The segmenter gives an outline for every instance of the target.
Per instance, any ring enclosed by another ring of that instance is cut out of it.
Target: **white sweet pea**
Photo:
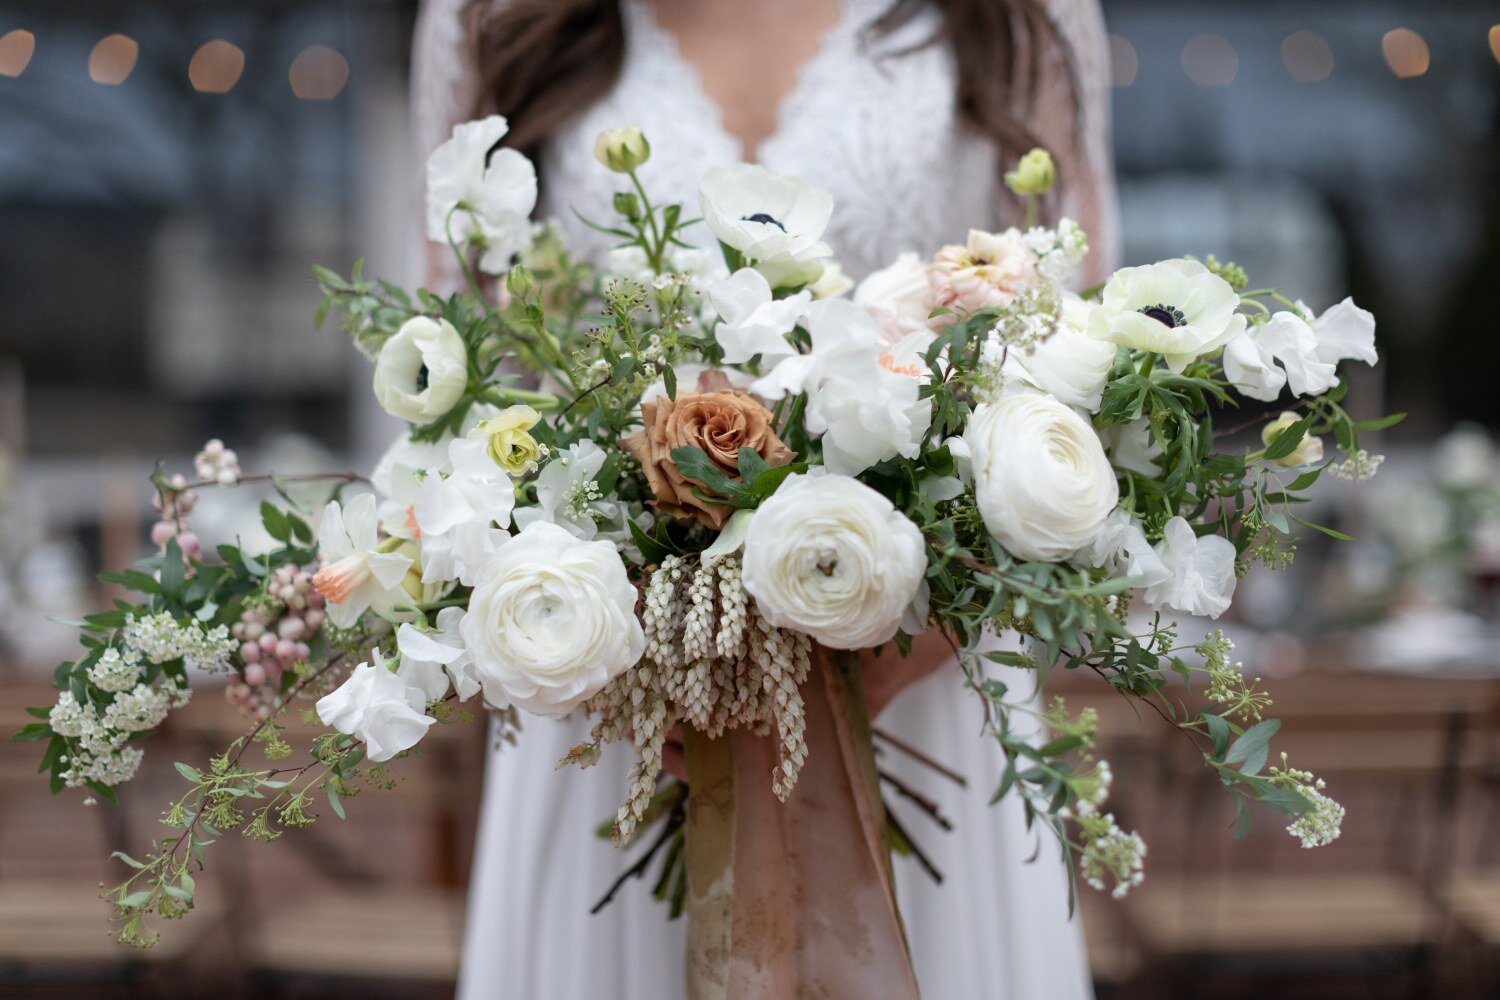
[[[1236,311],[1240,300],[1230,285],[1199,262],[1176,258],[1145,266],[1124,268],[1116,272],[1103,289],[1099,306],[1092,312],[1088,335],[1139,350],[1161,354],[1171,370],[1180,371],[1190,362],[1221,347],[1244,331],[1246,318]]]
[[[617,515],[617,504],[603,499],[597,483],[597,477],[607,457],[604,451],[592,441],[584,439],[554,457],[542,470],[536,480],[537,505],[516,510],[513,516],[517,528],[523,530],[534,524],[544,522],[557,524],[580,539],[593,539],[598,532],[599,522],[613,520]]]
[[[374,368],[374,395],[382,407],[393,416],[413,424],[432,423],[447,414],[462,396],[468,378],[467,353],[462,337],[449,322],[418,315],[409,320],[383,346]]]
[[[555,718],[562,718],[639,660],[645,645],[644,633],[635,613],[637,595],[615,546],[605,541],[584,542],[553,523],[535,522],[506,544],[481,574],[460,631],[488,701]]]
[[[1137,588],[1157,586],[1167,581],[1172,576],[1145,535],[1139,520],[1123,508],[1117,508],[1111,514],[1098,536],[1081,554],[1083,561],[1090,565],[1106,569],[1112,578],[1129,577],[1137,579]]]
[[[754,268],[744,268],[726,278],[715,281],[709,287],[709,298],[723,321],[714,329],[714,338],[724,350],[724,360],[731,364],[743,364],[758,354],[768,366],[780,359],[795,354],[796,350],[786,338],[813,299],[811,292],[803,291],[782,300],[774,300],[770,282]]]
[[[807,290],[813,298],[819,300],[839,297],[849,292],[855,287],[855,283],[843,270],[840,264],[831,258],[822,262],[821,275],[807,286]]]
[[[446,244],[450,240],[460,245],[476,241],[484,250],[479,266],[488,273],[502,274],[509,268],[512,258],[531,243],[530,217],[537,200],[536,174],[532,162],[515,149],[504,148],[489,152],[508,132],[507,119],[493,115],[483,119],[456,125],[450,139],[435,149],[427,161],[427,234],[430,241]]]
[[[1059,324],[1053,334],[1029,351],[1012,349],[1007,352],[1001,375],[1019,380],[1053,396],[1064,403],[1094,412],[1099,409],[1103,390],[1116,357],[1117,349],[1114,343],[1094,339],[1087,335],[1093,305],[1074,295],[1064,295]]]
[[[325,508],[318,530],[318,543],[324,565],[313,578],[314,587],[326,599],[328,619],[339,628],[351,628],[367,610],[374,609],[378,614],[387,615],[397,602],[407,599],[401,583],[412,563],[410,557],[394,552],[381,552],[378,548],[376,506],[373,494],[360,494],[343,507],[335,500]]]
[[[1113,424],[1106,427],[1100,432],[1100,437],[1113,466],[1119,469],[1134,471],[1149,477],[1159,476],[1162,450],[1152,435],[1149,418],[1143,417],[1126,424]]]
[[[1163,540],[1154,548],[1157,556],[1169,575],[1158,583],[1144,588],[1142,595],[1147,605],[1157,610],[1167,606],[1186,613],[1217,618],[1229,607],[1236,584],[1235,565],[1236,554],[1234,544],[1219,535],[1197,536],[1189,523],[1182,517],[1174,517],[1166,523]]]
[[[757,510],[744,540],[743,583],[763,616],[774,625],[802,631],[829,648],[865,649],[891,639],[918,597],[927,565],[920,531],[883,496],[855,479],[829,473],[821,476],[791,475]]]
[[[485,439],[458,439],[448,444],[450,474],[429,473],[424,476],[413,505],[414,518],[420,531],[424,583],[457,579],[471,587],[474,572],[487,561],[506,534],[499,529],[509,526],[515,499],[514,487],[508,475],[491,459]]]
[[[410,623],[401,624],[396,635],[401,659],[397,674],[408,686],[421,690],[428,703],[446,696],[450,682],[460,701],[466,700],[480,691],[480,684],[461,636],[461,624],[467,613],[462,608],[450,607],[439,610],[436,620],[437,633],[427,632]]]
[[[713,167],[704,175],[700,187],[700,208],[705,224],[718,240],[738,251],[750,262],[807,262],[832,255],[829,247],[820,240],[832,214],[833,200],[829,192],[814,188],[801,178],[779,175],[757,164],[742,164],[726,167]]]
[[[1250,324],[1245,331],[1225,346],[1223,360],[1225,375],[1244,396],[1264,401],[1276,400],[1284,384],[1297,396],[1316,395],[1329,389],[1336,380],[1336,366],[1320,359],[1316,335],[1307,322],[1293,312],[1283,311],[1274,314],[1264,323]]]
[[[929,328],[929,318],[933,308],[931,286],[928,279],[926,263],[914,252],[904,252],[890,265],[869,275],[855,287],[853,302],[867,311],[875,320],[887,342],[894,344],[909,334]]]
[[[964,435],[971,454],[977,504],[987,529],[1010,553],[1027,560],[1057,562],[1094,541],[1119,499],[1115,474],[1095,432],[1072,408],[1050,396],[1025,392],[976,407]]]
[[[416,745],[436,720],[424,714],[425,703],[423,691],[406,684],[389,670],[376,650],[373,663],[360,663],[341,686],[319,700],[315,707],[320,720],[338,732],[353,736],[365,743],[367,759],[376,763],[383,762]]]
[[[1372,314],[1356,305],[1351,298],[1347,298],[1310,321],[1317,340],[1317,352],[1319,359],[1332,365],[1343,359],[1359,360],[1373,366],[1379,361],[1375,340],[1375,320]],[[1311,317],[1311,311],[1300,301],[1295,304],[1302,313]]]
[[[812,344],[810,353],[787,358],[752,386],[754,392],[770,400],[805,391],[808,397],[805,419],[808,431],[822,440],[824,463],[831,472],[853,476],[879,462],[896,456],[915,457],[930,426],[931,402],[918,399],[925,366],[918,371],[900,371],[881,362],[884,347],[879,329],[867,313],[845,299],[815,301],[807,310],[807,326]]]

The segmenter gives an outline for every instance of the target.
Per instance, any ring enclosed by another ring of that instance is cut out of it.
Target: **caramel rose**
[[[683,476],[671,458],[671,450],[684,446],[698,447],[729,477],[738,477],[738,455],[740,448],[750,447],[771,467],[789,464],[794,454],[774,435],[771,412],[750,394],[732,388],[723,374],[714,371],[701,376],[698,393],[680,393],[675,401],[664,396],[642,404],[643,430],[621,441],[625,450],[641,462],[659,510],[674,516],[694,518],[717,531],[734,511],[731,506],[694,497],[694,487],[703,485]]]

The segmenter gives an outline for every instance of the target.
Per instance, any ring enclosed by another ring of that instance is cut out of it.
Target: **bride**
[[[1082,222],[1095,244],[1086,285],[1113,267],[1114,207],[1109,157],[1105,41],[1095,0],[428,0],[418,22],[414,59],[414,113],[425,150],[433,149],[459,120],[496,111],[510,119],[509,138],[539,164],[545,215],[558,220],[576,253],[602,261],[610,243],[576,217],[607,218],[615,179],[593,160],[593,139],[602,128],[639,124],[657,152],[643,174],[655,197],[695,209],[698,178],[711,165],[753,160],[831,191],[837,207],[825,238],[855,281],[905,250],[928,253],[974,226],[997,228],[1016,221],[1001,184],[1002,167],[1036,144],[1053,150],[1062,178],[1061,212]],[[553,765],[585,732],[584,722],[536,719],[518,744],[492,751],[487,771],[459,996],[468,1000],[606,997],[657,1000],[682,995],[684,927],[634,884],[594,917],[589,911],[628,860],[593,831],[617,808],[629,755],[622,750],[585,772]],[[898,896],[923,994],[936,999],[1073,1000],[1092,995],[1081,932],[1067,917],[1066,874],[1046,833],[1026,832],[1018,798],[987,805],[1001,774],[999,749],[981,737],[979,710],[941,654],[946,645],[928,640],[903,661],[889,657],[866,665],[870,703],[880,728],[968,778],[964,789],[889,753],[881,763],[930,789],[955,827],[946,833],[917,816],[902,819],[946,881],[938,885],[914,864],[897,859]],[[1025,690],[1029,676],[1005,676],[1012,689]]]

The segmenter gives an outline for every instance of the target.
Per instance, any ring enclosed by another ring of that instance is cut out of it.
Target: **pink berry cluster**
[[[231,681],[226,692],[228,699],[259,718],[266,718],[270,713],[270,703],[285,672],[310,656],[309,640],[320,630],[326,619],[323,597],[314,588],[312,571],[292,565],[283,565],[272,572],[266,592],[275,601],[267,605],[245,610],[231,629],[231,634],[240,641],[239,652],[244,664],[242,679]]]
[[[186,488],[188,483],[185,477],[179,474],[167,480],[174,489],[164,494],[159,492],[153,497],[152,504],[160,519],[152,526],[150,534],[151,540],[162,553],[171,539],[175,538],[185,559],[197,559],[201,553],[201,545],[198,538],[191,530],[187,517],[196,503],[196,494]]]

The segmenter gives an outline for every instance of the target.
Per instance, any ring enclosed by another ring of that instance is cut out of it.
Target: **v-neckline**
[[[808,79],[826,59],[855,16],[858,0],[841,0],[838,17],[820,33],[815,50],[796,67],[791,86],[776,99],[772,129],[753,146],[727,127],[724,107],[707,88],[701,66],[683,52],[676,34],[661,24],[649,0],[623,0],[635,14],[635,27],[656,37],[662,55],[676,64],[706,109],[715,129],[742,162],[763,163],[765,153],[783,134],[788,126],[788,111],[803,99]]]

